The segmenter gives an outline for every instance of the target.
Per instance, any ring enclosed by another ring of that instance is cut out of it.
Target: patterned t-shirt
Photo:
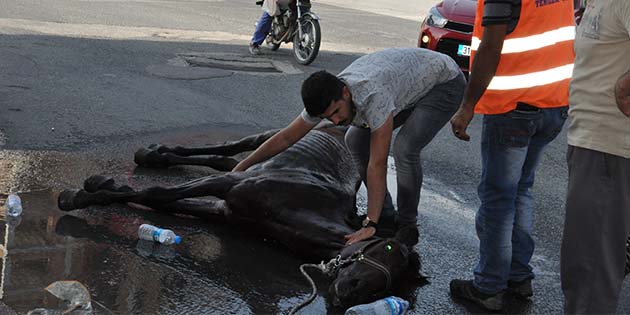
[[[390,113],[396,114],[403,110],[413,106],[435,86],[449,81],[457,77],[461,72],[457,64],[449,56],[430,50],[419,48],[391,48],[366,55],[359,58],[342,71],[338,76],[349,88],[356,111],[352,125],[369,128],[373,131],[382,126]],[[321,118],[310,116],[304,109],[300,115],[307,123],[316,124],[320,122]]]

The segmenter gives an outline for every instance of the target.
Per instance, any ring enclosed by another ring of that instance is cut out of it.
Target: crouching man
[[[412,225],[417,237],[416,219],[422,181],[421,151],[434,137],[456,111],[461,101],[466,82],[457,64],[447,55],[420,48],[395,48],[372,53],[358,58],[337,76],[324,71],[315,72],[302,83],[301,94],[305,108],[290,124],[267,141],[235,167],[233,171],[242,171],[283,151],[303,137],[324,118],[337,125],[350,125],[345,138],[346,143],[352,153],[368,192],[368,204],[367,215],[362,222],[362,228],[346,237],[347,245],[369,238],[379,231],[384,236],[382,232]],[[393,150],[397,179],[397,198],[398,212],[396,220],[394,207],[386,186],[387,162],[393,130],[401,128],[394,141]]]

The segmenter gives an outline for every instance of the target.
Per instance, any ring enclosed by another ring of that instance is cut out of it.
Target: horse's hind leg
[[[230,157],[215,155],[210,155],[201,157],[185,156],[181,156],[171,153],[160,153],[143,148],[137,151],[134,156],[134,160],[137,165],[142,166],[159,168],[163,168],[178,165],[193,165],[206,166],[221,171],[230,171],[238,164],[238,160]]]
[[[147,148],[140,149],[135,153],[134,158],[135,163],[141,166],[156,167],[167,167],[177,165],[194,165],[207,166],[220,171],[230,171],[238,164],[238,160],[228,157],[243,152],[254,150],[272,136],[278,132],[278,130],[274,130],[246,137],[236,141],[224,142],[226,143],[199,148],[187,148],[179,146],[171,148],[159,145],[152,145]],[[205,157],[192,157],[201,155]]]
[[[280,129],[276,129],[245,137],[238,140],[225,142],[221,144],[212,145],[207,147],[193,148],[187,148],[179,146],[171,148],[161,146],[157,146],[156,149],[159,153],[172,153],[176,155],[183,156],[206,155],[214,155],[231,156],[243,152],[255,150],[263,143],[277,133]]]
[[[61,210],[67,211],[86,207],[92,205],[106,205],[114,203],[126,203],[130,202],[144,205],[157,209],[160,205],[170,203],[182,199],[209,196],[215,196],[223,200],[229,190],[248,175],[241,173],[229,173],[218,176],[206,177],[178,185],[169,187],[153,187],[140,191],[111,191],[102,189],[94,192],[89,192],[85,190],[66,190],[61,193],[58,198],[58,205]]]

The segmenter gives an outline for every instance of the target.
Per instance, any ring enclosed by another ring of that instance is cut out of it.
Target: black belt
[[[525,111],[538,111],[541,109],[539,108],[522,102],[517,102],[516,110]]]

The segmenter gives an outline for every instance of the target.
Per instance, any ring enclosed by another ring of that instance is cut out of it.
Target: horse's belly
[[[283,170],[276,170],[275,172],[267,171],[242,181],[231,189],[228,195],[243,200],[249,200],[260,203],[260,204],[298,208],[311,208],[315,207],[319,208],[323,205],[334,204],[342,200],[354,199],[354,193],[353,186],[346,183],[340,183],[330,176],[315,174],[307,171]]]

